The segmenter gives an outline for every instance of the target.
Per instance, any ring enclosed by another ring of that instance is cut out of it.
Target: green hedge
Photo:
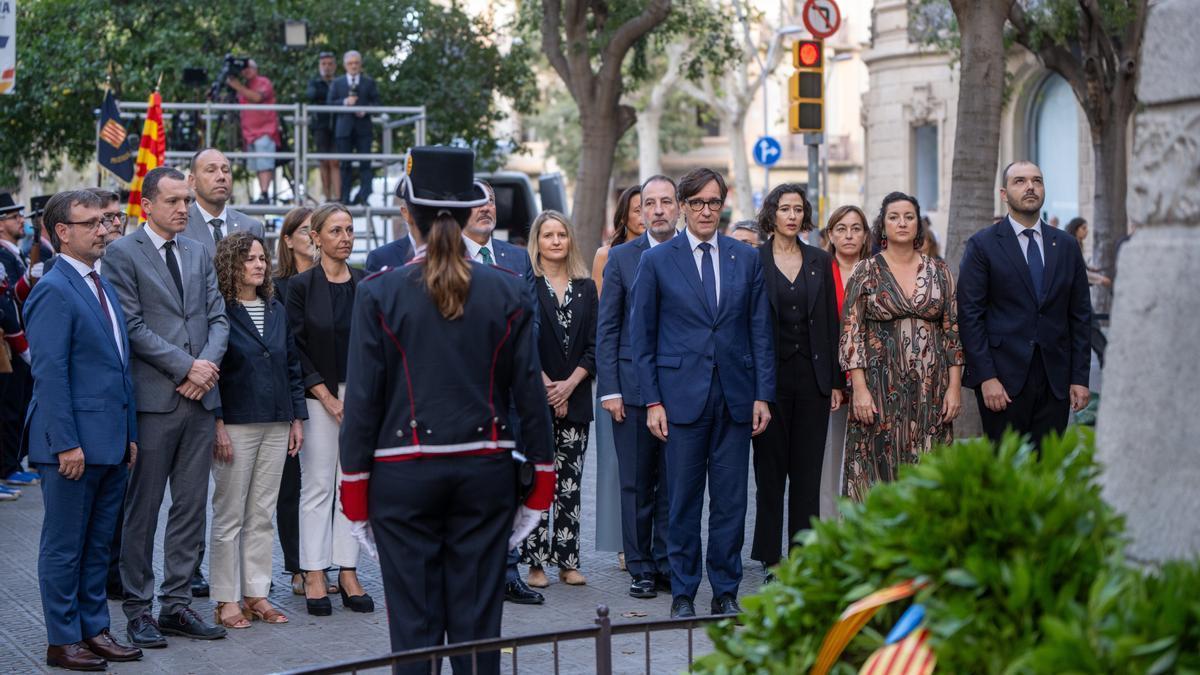
[[[696,663],[696,673],[804,673],[812,666],[825,634],[844,607],[872,591],[915,577],[931,582],[915,599],[924,604],[940,673],[1200,673],[1200,564],[1170,564],[1150,575],[1133,568],[1121,558],[1126,542],[1123,519],[1101,498],[1091,430],[1072,427],[1062,439],[1047,439],[1041,460],[1014,435],[996,447],[984,439],[960,442],[927,455],[919,465],[904,468],[896,482],[875,487],[863,504],[842,503],[842,520],[815,523],[813,531],[801,534],[804,543],[776,568],[777,582],[742,600],[744,628],[725,621],[709,630],[716,650]],[[832,673],[855,674],[908,603],[900,602],[881,610],[847,648]]]

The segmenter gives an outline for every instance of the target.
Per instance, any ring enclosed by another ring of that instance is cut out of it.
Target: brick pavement
[[[385,654],[390,649],[377,564],[364,559],[359,576],[381,609],[373,614],[356,614],[342,609],[336,597],[332,617],[310,617],[305,613],[303,597],[291,595],[288,579],[279,574],[270,600],[289,614],[290,624],[271,627],[255,621],[251,629],[232,631],[227,639],[209,642],[172,637],[167,649],[150,650],[140,663],[111,665],[109,672],[133,675],[155,673],[267,673],[316,664]],[[596,463],[590,448],[585,466],[581,570],[589,577],[587,587],[567,587],[551,571],[552,585],[544,591],[548,602],[541,606],[505,605],[503,635],[516,636],[591,625],[598,604],[608,604],[614,623],[668,618],[670,598],[663,594],[653,600],[635,600],[626,594],[629,576],[616,567],[616,553],[598,552],[594,548]],[[39,489],[27,488],[19,501],[0,505],[0,673],[24,673],[44,671],[45,635],[37,584],[37,555],[42,509]],[[686,671],[687,633],[657,633],[651,637],[651,671],[657,674]],[[644,673],[644,636],[614,637],[614,672]],[[561,644],[559,666],[562,673],[593,673],[595,654],[590,641]],[[517,652],[520,673],[554,673],[551,651],[545,647],[522,647]],[[762,583],[763,571],[748,559],[751,529],[748,525],[743,558],[747,566],[742,594],[752,593]],[[125,622],[119,603],[110,603],[114,634],[123,640]],[[705,581],[695,602],[699,611],[705,614],[712,596]],[[155,563],[161,580],[161,543],[167,507],[163,504]],[[695,634],[695,653],[704,654],[711,646],[701,631]],[[198,611],[210,618],[215,604],[202,598],[194,604]],[[282,570],[282,556],[276,544],[275,571]],[[754,499],[751,479],[749,524],[753,522]],[[512,672],[506,654],[501,672]],[[645,612],[645,616],[629,617],[631,612]]]

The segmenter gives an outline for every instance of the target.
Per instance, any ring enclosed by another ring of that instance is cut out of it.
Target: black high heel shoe
[[[314,599],[308,597],[305,589],[306,610],[308,614],[314,616],[330,616],[332,612],[332,605],[331,601],[327,595],[323,597]],[[324,574],[321,572],[322,582],[324,585]],[[307,571],[304,576],[307,577]]]
[[[344,607],[354,612],[363,613],[373,613],[375,608],[373,600],[369,594],[364,593],[360,595],[349,595],[346,590],[345,584],[341,583],[339,572],[339,591]],[[355,571],[355,568],[342,568],[342,571]]]

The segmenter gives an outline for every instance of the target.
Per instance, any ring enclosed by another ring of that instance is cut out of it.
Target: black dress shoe
[[[226,637],[226,628],[205,622],[197,612],[189,607],[185,607],[172,614],[160,614],[158,618],[159,628],[164,634],[178,635],[194,639],[209,640],[220,639]]]
[[[127,636],[131,643],[141,648],[163,648],[167,646],[167,640],[160,631],[157,622],[149,613],[144,613],[127,622]]]
[[[208,583],[200,571],[198,569],[193,575],[190,586],[191,595],[194,597],[209,597],[210,593],[210,588]]]
[[[686,596],[676,596],[673,600],[670,615],[672,619],[679,618],[694,618],[696,615],[694,604],[692,599]]]
[[[339,590],[344,607],[358,613],[371,613],[375,610],[373,600],[369,594],[364,593],[360,595],[349,595],[342,585]]]
[[[505,592],[505,600],[517,604],[535,605],[544,603],[544,596],[540,593],[531,589],[522,579],[518,579],[506,583]]]
[[[711,613],[714,615],[735,615],[740,614],[742,610],[735,597],[730,594],[724,594],[714,599],[711,604]]]
[[[78,671],[104,671],[107,667],[107,662],[88,648],[83,642],[64,645],[50,645],[47,650],[46,664],[49,666]]]
[[[645,599],[654,598],[658,595],[652,574],[642,574],[634,577],[629,589],[629,595],[635,598]]]
[[[106,628],[97,635],[84,641],[89,650],[108,661],[119,662],[127,662],[140,660],[143,655],[142,649],[121,644],[112,637],[110,630]]]

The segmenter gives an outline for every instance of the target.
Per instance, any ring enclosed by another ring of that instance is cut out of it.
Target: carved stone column
[[[1136,115],[1128,210],[1134,235],[1120,250],[1097,439],[1099,459],[1107,466],[1103,479],[1105,497],[1126,516],[1133,539],[1130,554],[1141,561],[1158,562],[1200,554],[1200,239],[1200,67],[1200,42],[1180,27],[1196,25],[1194,0],[1161,0],[1151,5],[1142,51],[1138,95],[1144,108]]]

